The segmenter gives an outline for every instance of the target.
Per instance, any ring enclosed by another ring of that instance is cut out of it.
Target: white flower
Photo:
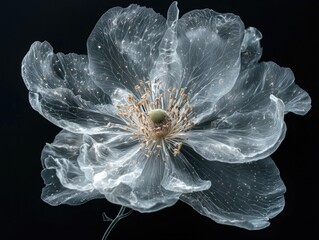
[[[274,152],[284,138],[285,132],[284,113],[291,112],[303,115],[310,109],[310,99],[307,93],[294,84],[294,76],[290,69],[280,67],[272,62],[257,63],[261,55],[260,32],[254,28],[245,29],[239,17],[232,14],[221,14],[208,9],[191,11],[179,18],[176,1],[168,9],[167,19],[147,8],[131,5],[127,8],[114,8],[105,13],[97,23],[88,40],[88,55],[54,53],[49,43],[35,42],[23,60],[22,75],[29,92],[31,106],[50,121],[63,129],[56,137],[52,144],[47,144],[42,152],[43,170],[42,175],[46,184],[42,194],[43,200],[52,205],[66,204],[77,205],[95,198],[105,198],[109,201],[142,212],[153,212],[172,205],[179,200],[186,202],[200,213],[218,222],[248,229],[260,229],[269,225],[268,220],[276,215],[283,209],[285,188],[275,164],[269,156]]]

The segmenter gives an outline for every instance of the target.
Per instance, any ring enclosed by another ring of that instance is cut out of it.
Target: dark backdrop
[[[52,207],[41,201],[40,195],[43,184],[40,174],[41,170],[40,154],[45,142],[51,142],[60,129],[46,120],[31,108],[28,102],[27,91],[20,74],[21,60],[35,40],[48,40],[56,52],[60,51],[66,53],[72,52],[86,54],[86,40],[100,16],[111,7],[118,6],[125,7],[134,2],[119,0],[115,1],[99,0],[29,0],[1,1],[0,29],[1,33],[1,61],[0,84],[1,88],[0,115],[1,160],[0,164],[1,182],[1,223],[0,239],[57,239],[61,240],[78,239],[100,239],[107,226],[102,220],[101,213],[105,211],[112,216],[119,208],[103,200],[94,200],[78,207],[64,206]],[[142,214],[135,212],[116,226],[111,234],[110,239],[199,239],[276,239],[293,235],[299,237],[318,236],[318,168],[318,136],[318,83],[318,40],[316,36],[319,29],[318,18],[319,6],[318,1],[234,1],[227,0],[203,1],[179,1],[180,15],[193,9],[210,8],[220,12],[231,12],[239,15],[247,26],[257,27],[263,33],[263,61],[273,60],[280,65],[290,67],[295,74],[297,84],[310,93],[313,101],[313,108],[304,118],[291,114],[286,115],[288,130],[286,138],[273,157],[277,164],[287,188],[286,199],[286,206],[283,212],[271,221],[270,227],[259,231],[250,231],[228,226],[220,225],[207,218],[200,215],[187,205],[180,202],[174,206],[152,214]],[[151,7],[165,16],[170,1],[135,1],[135,3]]]

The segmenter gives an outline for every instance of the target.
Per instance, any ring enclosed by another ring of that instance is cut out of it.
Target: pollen
[[[158,157],[164,154],[163,148],[167,147],[172,155],[176,156],[179,154],[182,147],[182,141],[185,136],[184,133],[194,127],[194,123],[190,120],[195,116],[191,108],[189,99],[184,88],[179,89],[171,88],[166,89],[156,80],[151,81],[139,81],[139,84],[134,87],[135,92],[134,95],[129,94],[126,98],[125,103],[116,106],[118,110],[117,116],[121,117],[126,124],[125,130],[132,132],[133,135],[137,137],[147,150],[147,156],[150,157],[153,155]],[[167,151],[164,155],[168,155]]]

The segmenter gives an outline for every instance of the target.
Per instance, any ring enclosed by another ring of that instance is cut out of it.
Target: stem
[[[117,215],[114,219],[109,218],[105,213],[102,214],[105,221],[111,221],[111,222],[104,234],[101,240],[106,240],[113,228],[121,219],[126,217],[130,215],[131,214],[133,210],[132,209],[125,213],[126,207],[122,206],[121,207]]]

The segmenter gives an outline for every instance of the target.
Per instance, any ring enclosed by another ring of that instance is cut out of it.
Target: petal
[[[193,109],[198,116],[194,123],[199,122],[212,112],[214,103],[232,88],[236,80],[240,70],[240,60],[241,46],[244,35],[244,26],[239,17],[232,14],[221,14],[208,9],[192,11],[184,15],[178,22],[178,44],[177,51],[183,66],[183,81],[180,87],[186,87],[191,93],[190,99]]]
[[[177,52],[178,42],[177,32],[176,27],[178,22],[178,18],[179,10],[177,7],[177,3],[175,0],[170,6],[168,10],[166,23],[167,29],[160,43],[159,48],[159,55],[155,62],[155,65],[150,74],[150,81],[155,80],[161,82],[159,86],[163,91],[160,92],[163,94],[167,94],[166,90],[170,88],[174,88],[179,89],[181,81],[183,67],[179,56]],[[167,96],[163,98],[166,100],[168,98]]]
[[[41,175],[44,180],[45,186],[42,191],[41,197],[43,201],[53,206],[56,206],[62,204],[75,205],[79,205],[91,200],[105,197],[102,194],[95,190],[91,191],[79,191],[74,189],[70,189],[63,186],[60,181],[56,174],[56,170],[52,169],[44,169],[41,174]]]
[[[105,190],[104,193],[107,199],[112,202],[129,207],[140,212],[150,212],[157,211],[166,207],[171,206],[177,202],[181,193],[170,191],[165,189],[161,184],[163,180],[164,170],[164,162],[160,159],[154,157],[154,155],[148,158],[147,159],[144,154],[144,160],[145,164],[143,169],[138,178],[134,179],[131,183],[121,184],[114,188],[113,189]]]
[[[80,161],[81,168],[85,173],[90,167],[93,178],[94,187],[104,194],[108,200],[114,203],[126,206],[141,212],[152,212],[174,204],[182,192],[201,191],[210,188],[210,182],[201,180],[192,167],[182,155],[175,159],[166,152],[161,151],[157,157],[155,154],[148,156],[144,146],[127,141],[127,145],[118,149],[114,145],[117,141],[126,143],[125,139],[119,139],[111,138],[113,141],[103,141],[99,143],[90,137],[90,139],[85,140],[89,147],[83,150],[88,154],[83,154],[83,158],[85,162]]]
[[[219,100],[215,106],[215,110],[210,117],[210,121],[201,124],[197,129],[203,129],[198,131],[187,133],[190,137],[189,144],[201,155],[210,160],[217,160],[227,162],[233,161],[242,162],[256,160],[269,156],[279,145],[284,137],[285,127],[283,120],[283,114],[291,111],[298,114],[305,114],[310,108],[310,98],[307,93],[294,83],[294,76],[290,69],[286,68],[281,68],[273,62],[259,64],[249,68],[243,72],[241,74],[232,90]],[[272,102],[268,96],[277,96],[272,98]],[[281,99],[279,102],[275,98]]]
[[[207,161],[199,156],[190,154],[186,156],[199,174],[204,179],[209,179],[212,184],[210,189],[205,191],[185,194],[181,195],[181,200],[188,204],[201,214],[208,217],[217,222],[223,224],[231,225],[252,230],[262,229],[269,225],[269,219],[273,218],[283,210],[285,202],[284,199],[285,187],[280,177],[279,172],[275,164],[271,158],[267,158],[262,160],[249,163],[239,164],[233,164],[211,161]]]
[[[256,70],[257,74],[260,76],[259,74],[263,75],[264,82],[263,84],[267,87],[264,87],[264,92],[269,92],[279,98],[284,102],[285,106],[285,113],[292,112],[296,114],[303,115],[309,111],[311,107],[311,101],[310,97],[307,92],[302,89],[296,84],[294,82],[295,78],[293,72],[288,68],[281,68],[273,62],[268,62],[270,63],[265,63],[260,66],[260,69]]]
[[[95,82],[99,86],[109,95],[117,88],[129,89],[135,94],[135,85],[137,85],[139,80],[148,80],[149,72],[153,68],[155,59],[157,59],[159,45],[166,29],[165,20],[161,15],[156,13],[151,9],[135,5],[131,5],[126,8],[115,7],[111,9],[104,14],[97,23],[90,36],[87,43],[88,48],[89,64],[90,71]]]
[[[188,161],[182,153],[179,153],[175,158],[171,153],[165,163],[164,177],[161,184],[166,189],[172,191],[186,193],[205,190],[209,189],[211,185],[210,181],[206,181],[201,179],[198,175],[196,171],[193,167]]]
[[[82,135],[78,134],[74,134],[63,130],[56,137],[52,144],[47,144],[43,150],[41,158],[43,163],[44,169],[42,172],[42,176],[46,185],[43,189],[41,197],[47,203],[54,206],[62,204],[76,205],[81,204],[92,199],[104,197],[97,191],[96,191],[91,183],[80,169],[77,160],[79,153],[79,147],[82,143]]]
[[[285,105],[285,113],[290,112],[303,115],[307,113],[311,107],[311,100],[308,94],[297,85],[294,82],[294,76],[292,71],[288,68],[282,68],[272,62],[263,62],[263,63],[250,67],[240,75],[233,89],[221,99],[216,105],[216,110],[212,118],[217,118],[222,115],[230,115],[235,111],[253,111],[257,108],[261,108],[268,104],[270,95],[272,94],[283,101]]]
[[[105,158],[111,158],[108,156],[99,156],[94,163],[84,150],[87,146],[88,136],[86,135],[72,133],[65,130],[63,130],[55,137],[53,144],[47,144],[43,149],[41,158],[44,168],[42,175],[46,185],[42,192],[42,199],[46,202],[52,205],[66,204],[77,205],[95,198],[100,198],[104,197],[100,192],[95,189],[91,170],[100,169],[104,169]],[[100,140],[102,139],[109,149],[118,148],[125,150],[127,146],[125,140],[131,136],[127,132],[112,128],[107,134],[95,135],[96,139]]]
[[[104,195],[110,202],[126,206],[141,212],[147,212],[156,211],[165,207],[173,205],[178,200],[181,193],[174,192],[164,189],[161,185],[164,174],[164,162],[160,158],[146,156],[145,148],[141,148],[136,139],[132,139],[130,134],[120,130],[115,130],[106,134],[93,135],[91,136],[71,133],[64,130],[56,137],[54,143],[48,145],[44,148],[42,156],[43,164],[45,168],[43,171],[43,177],[47,186],[43,189],[42,199],[52,205],[56,205],[64,203],[74,205],[95,198],[100,198]]]
[[[33,108],[49,120],[58,126],[73,132],[82,133],[96,133],[104,130],[108,122],[122,123],[119,119],[114,116],[117,110],[112,105],[108,104],[109,97],[102,92],[90,79],[88,71],[88,61],[87,57],[74,54],[65,55],[60,53],[54,54],[51,45],[46,42],[35,42],[23,60],[22,65],[22,75],[26,85],[30,92],[29,96],[30,102]]]
[[[133,181],[140,175],[145,164],[144,158],[146,153],[141,149],[141,145],[135,140],[131,141],[130,139],[132,136],[130,133],[125,135],[117,132],[107,134],[91,136],[85,135],[84,138],[84,144],[81,150],[81,155],[78,159],[81,170],[86,174],[86,177],[92,181],[95,188],[101,192],[108,191],[122,183],[130,184]]]
[[[253,64],[257,63],[261,57],[262,53],[262,49],[260,46],[260,41],[262,37],[262,35],[256,28],[250,27],[245,30],[245,33],[241,49],[242,53],[241,54],[241,71],[242,71]]]
[[[78,159],[81,169],[85,174],[88,179],[92,180],[95,189],[102,193],[111,202],[125,206],[141,212],[149,212],[156,211],[174,204],[178,199],[181,193],[170,191],[161,186],[164,177],[164,163],[162,159],[153,156],[149,157],[144,146],[140,145],[137,139],[132,139],[132,136],[120,134],[111,134],[106,135],[86,136],[84,138],[85,144],[81,150],[82,154]]]
[[[241,111],[237,111],[232,114],[212,123],[209,129],[198,130],[194,130],[186,133],[187,138],[186,143],[194,149],[198,153],[208,160],[215,160],[223,162],[238,163],[257,160],[267,157],[276,150],[284,136],[286,130],[283,117],[284,117],[284,105],[281,100],[271,95],[269,103],[262,108],[257,108],[256,110],[247,112]]]

